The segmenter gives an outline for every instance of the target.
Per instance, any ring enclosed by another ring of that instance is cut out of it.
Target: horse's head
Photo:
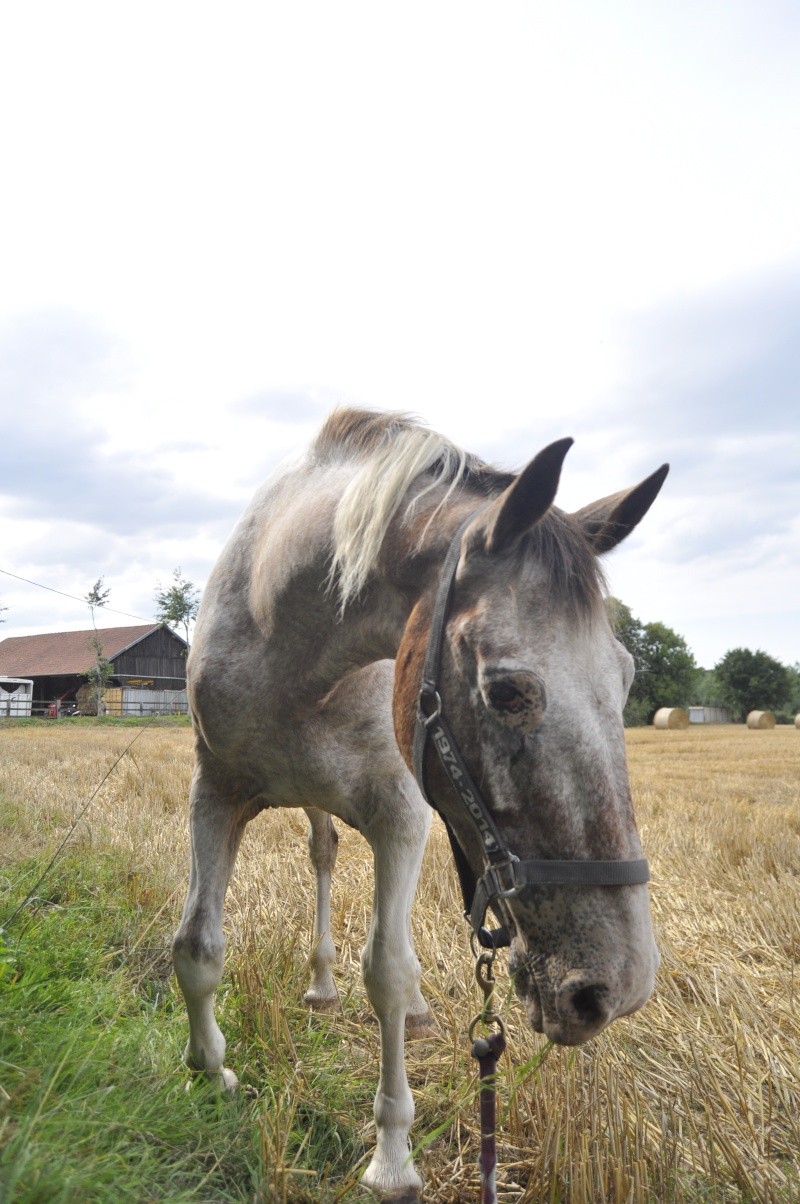
[[[615,546],[633,529],[652,503],[666,475],[666,466],[640,485],[568,516],[552,507],[562,463],[570,439],[546,448],[502,494],[479,511],[463,531],[443,635],[439,691],[449,727],[507,851],[521,861],[630,862],[642,857],[627,775],[622,712],[633,675],[633,660],[613,635],[603,605],[597,555]],[[651,928],[647,885],[525,885],[491,903],[511,933],[511,970],[533,1027],[562,1045],[582,1043],[615,1019],[641,1008],[651,993],[658,959]],[[434,591],[427,593],[413,612],[397,657],[395,715],[398,742],[409,763],[422,664],[434,607]],[[425,760],[428,795],[448,822],[476,880],[487,868],[485,849],[455,789],[429,748]]]

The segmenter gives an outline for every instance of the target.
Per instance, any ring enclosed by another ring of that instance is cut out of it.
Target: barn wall
[[[113,662],[115,676],[123,680],[130,677],[152,679],[156,688],[173,690],[183,688],[186,678],[186,646],[169,628],[160,628],[135,644],[132,648],[115,658]]]

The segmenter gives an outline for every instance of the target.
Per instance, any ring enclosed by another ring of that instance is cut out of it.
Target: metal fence
[[[100,715],[111,717],[141,716],[146,717],[159,714],[180,715],[188,713],[188,702],[186,690],[175,691],[125,690],[107,690],[100,702]],[[28,713],[34,716],[52,718],[66,718],[83,714],[76,701],[34,700]],[[0,704],[0,717],[5,713]]]
[[[155,713],[164,714],[188,714],[188,699],[186,690],[166,690],[122,689],[120,700],[104,699],[105,713],[109,715],[150,715]]]

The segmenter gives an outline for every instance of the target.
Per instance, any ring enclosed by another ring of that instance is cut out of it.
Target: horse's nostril
[[[576,990],[571,998],[571,1006],[578,1019],[584,1023],[589,1024],[604,1019],[606,1014],[606,1008],[603,1001],[606,994],[606,988],[601,985],[587,985]]]
[[[561,1019],[569,1025],[578,1026],[583,1029],[596,1029],[605,1025],[610,1017],[609,992],[606,983],[587,983],[585,975],[572,974],[563,982],[557,996],[558,1008]]]

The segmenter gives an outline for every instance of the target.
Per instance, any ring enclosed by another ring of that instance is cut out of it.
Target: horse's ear
[[[639,484],[629,489],[599,500],[579,510],[572,516],[578,521],[597,554],[608,552],[622,541],[634,528],[647,512],[658,494],[669,471],[669,465],[665,464]]]
[[[478,522],[483,534],[486,552],[492,554],[506,550],[536,525],[552,506],[558,487],[562,463],[573,442],[572,438],[565,438],[549,445],[536,456],[512,483],[482,514]]]

